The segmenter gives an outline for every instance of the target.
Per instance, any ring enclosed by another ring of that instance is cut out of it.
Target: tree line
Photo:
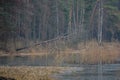
[[[98,18],[98,5],[95,3],[99,0],[0,0],[0,49],[8,51],[12,47],[10,46],[14,46],[14,48],[18,47],[29,46],[31,42],[32,43],[43,42],[41,41],[49,40],[55,38],[59,36],[66,36],[70,34],[73,34],[73,42],[79,42],[82,40],[86,40],[88,41],[92,39],[96,39],[97,37],[98,32],[98,28],[97,26],[99,21]],[[120,8],[119,3],[120,5],[120,0],[103,0],[104,15],[103,24],[103,40],[106,41],[120,41],[120,28],[119,24],[120,18]],[[93,16],[93,17],[90,16],[94,15]],[[95,7],[96,4],[96,9]]]

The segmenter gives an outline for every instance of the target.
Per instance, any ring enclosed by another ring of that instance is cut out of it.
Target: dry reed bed
[[[93,43],[92,41],[91,43],[87,43],[89,44],[87,45],[85,50],[84,51],[80,51],[82,63],[85,63],[83,62],[88,63],[100,63],[98,62],[102,61],[102,63],[114,63],[119,57],[120,59],[120,44],[118,43],[103,43],[102,46],[100,46],[96,43],[95,42]]]
[[[79,44],[78,46],[78,50],[76,52],[72,52],[72,50],[68,51],[62,52],[56,56],[56,61],[58,60],[59,63],[62,62],[60,63],[64,62],[71,63],[75,63],[90,64],[96,64],[100,62],[101,60],[103,64],[104,63],[114,63],[119,57],[120,59],[120,43],[115,43],[117,42],[113,43],[115,42],[109,43],[103,43],[102,46],[99,46],[97,42],[93,41],[95,42],[90,41],[92,42],[88,42],[87,45]]]
[[[101,60],[103,64],[104,63],[114,63],[119,57],[120,59],[120,43],[118,42],[103,42],[102,46],[99,46],[97,42],[95,41],[90,41],[86,43],[86,45],[83,43],[78,44],[77,50],[70,48],[66,47],[68,46],[63,46],[65,47],[64,50],[59,50],[59,51],[55,49],[54,50],[54,45],[49,45],[44,48],[40,46],[40,47],[37,48],[37,50],[31,49],[33,51],[30,53],[26,53],[12,54],[15,55],[25,56],[30,55],[32,56],[37,55],[42,56],[51,55],[55,55],[55,60],[57,64],[61,64],[62,62],[73,63],[91,64],[95,64],[100,62]],[[36,51],[39,50],[39,53]],[[3,56],[5,56],[4,53]]]
[[[55,80],[50,76],[53,74],[58,73],[67,69],[69,68],[57,67],[0,67],[0,76],[8,78],[12,78],[16,80]]]

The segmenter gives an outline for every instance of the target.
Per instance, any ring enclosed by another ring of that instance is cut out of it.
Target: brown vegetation
[[[104,63],[111,63],[115,61],[115,60],[119,58],[120,54],[120,51],[119,53],[120,50],[119,51],[120,46],[118,43],[103,43],[102,47],[101,45],[100,47],[97,43],[93,42],[95,43],[92,42],[88,43],[86,50],[82,52],[81,50],[82,60],[83,64],[84,62],[87,63],[96,63],[100,62],[100,60]]]
[[[93,41],[89,42],[88,41],[87,45],[79,44],[78,46],[78,50],[71,50],[65,51],[65,53],[57,55],[57,58],[56,59],[60,60],[58,61],[63,61],[69,63],[75,63],[90,64],[95,64],[100,62],[101,60],[103,64],[104,63],[114,63],[119,57],[120,59],[120,43],[114,43],[116,42],[108,43],[103,43],[102,46],[99,46],[97,42],[91,42]]]
[[[61,64],[62,62],[73,63],[89,64],[95,64],[100,62],[101,60],[103,64],[104,63],[114,63],[119,57],[120,59],[120,43],[118,42],[103,42],[101,46],[100,47],[96,41],[89,41],[91,42],[86,42],[86,44],[82,43],[81,43],[76,46],[78,47],[74,49],[74,48],[67,47],[67,45],[62,45],[61,47],[59,43],[57,46],[53,44],[45,45],[44,47],[40,46],[32,47],[34,48],[30,47],[29,52],[22,51],[24,52],[20,52],[17,54],[13,54],[13,55],[17,56],[15,55],[23,56],[32,55],[30,56],[38,55],[40,56],[53,55],[55,56],[55,60],[57,64]],[[0,54],[4,56],[6,55],[10,55],[8,54]]]
[[[16,80],[55,80],[50,76],[56,73],[60,73],[58,72],[63,71],[68,68],[56,67],[0,67],[0,76],[7,78],[12,78]]]

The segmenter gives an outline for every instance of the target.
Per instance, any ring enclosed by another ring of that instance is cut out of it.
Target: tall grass
[[[99,46],[97,42],[93,41],[89,42],[87,42],[87,45],[79,44],[78,46],[78,50],[74,50],[70,49],[68,51],[68,49],[60,54],[56,56],[56,60],[62,61],[63,62],[70,63],[85,64],[96,64],[100,62],[101,60],[103,64],[106,63],[114,63],[119,57],[120,59],[120,43],[113,42],[109,43],[106,43],[106,42],[101,45],[103,46]]]
[[[3,66],[1,67],[0,68],[0,77],[11,78],[11,79],[20,80],[57,80],[56,77],[53,76],[54,74],[59,73],[63,73],[65,71],[72,70],[72,71],[76,68],[70,67],[32,67],[28,66],[14,67],[7,67]]]
[[[55,63],[58,65],[63,63],[64,62],[69,63],[86,64],[96,64],[100,62],[101,60],[103,64],[104,63],[114,63],[119,57],[120,59],[120,43],[118,42],[103,42],[102,46],[99,46],[97,42],[95,41],[90,41],[85,43],[87,44],[82,43],[82,42],[79,44],[77,44],[77,48],[71,48],[66,46],[68,45],[65,45],[65,43],[61,41],[62,42],[55,44],[57,43],[50,43],[43,46],[42,45],[34,47],[29,48],[29,52],[27,52],[27,55],[31,55],[34,58],[33,54],[34,55],[45,56],[49,58],[48,56],[51,55],[55,56]],[[24,51],[19,53],[18,52],[18,56],[19,54],[23,55],[25,54],[26,56],[26,52]],[[22,53],[24,54],[21,54]]]
[[[82,59],[82,63],[85,63],[83,62],[88,63],[98,63],[101,59],[102,63],[112,63],[115,61],[117,60],[115,59],[118,59],[120,55],[120,54],[119,50],[120,46],[118,43],[103,43],[103,45],[101,46],[98,45],[97,42],[92,42],[88,43],[89,44],[85,47],[87,47],[85,51],[84,52],[80,51],[80,53],[82,56],[81,55]]]
[[[55,70],[50,70],[46,68],[42,68],[28,67],[0,67],[0,76],[8,78],[12,78],[16,80],[55,80],[51,77],[49,76],[53,73],[51,72]]]

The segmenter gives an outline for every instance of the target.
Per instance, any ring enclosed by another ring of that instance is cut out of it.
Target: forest
[[[97,40],[98,35],[96,35],[100,32],[98,31],[99,17],[99,0],[0,0],[0,50],[5,51],[16,51],[20,48],[26,48],[30,46],[31,45],[35,45],[40,43],[44,41],[55,39],[63,37],[68,37],[69,35],[73,39],[69,38],[72,44],[76,44],[85,41]],[[102,40],[104,42],[119,42],[120,40],[120,0],[103,0],[103,11]]]
[[[120,0],[0,0],[0,80],[120,80]]]

